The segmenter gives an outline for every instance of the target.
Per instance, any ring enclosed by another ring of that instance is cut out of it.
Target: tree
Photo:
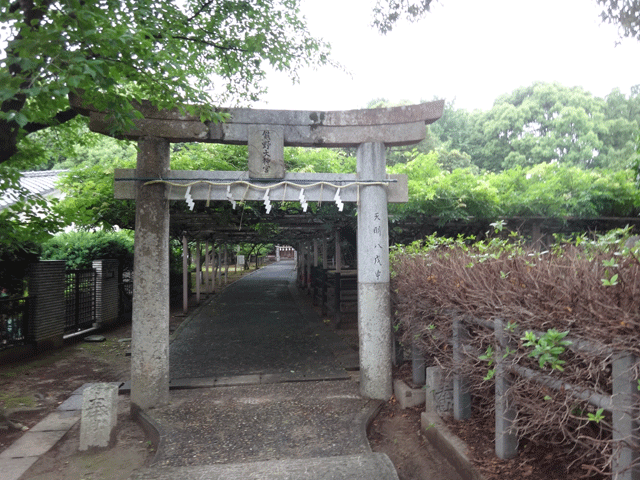
[[[619,26],[619,36],[633,38],[640,40],[640,3],[636,0],[597,0],[598,4],[602,5],[603,9],[601,15],[603,21]]]
[[[551,84],[538,82],[528,87],[519,88],[512,93],[498,98],[490,111],[484,113],[477,119],[476,130],[478,150],[472,153],[475,162],[482,168],[495,171],[520,165],[529,166],[547,162],[557,162],[589,168],[601,166],[600,152],[605,144],[601,139],[606,133],[604,118],[604,101],[578,87],[568,88],[556,83]]]
[[[444,148],[469,153],[470,147],[470,141],[472,134],[472,115],[464,109],[455,109],[455,100],[445,103],[443,114],[439,120],[429,126],[430,132],[437,137]]]
[[[392,30],[396,22],[403,18],[405,18],[411,21],[416,21],[423,17],[430,10],[430,6],[433,0],[378,0],[374,9],[374,25],[381,33],[386,34]]]
[[[290,72],[294,81],[300,66],[328,63],[328,45],[310,36],[299,10],[299,0],[260,0],[251,2],[196,0],[70,0],[62,3],[49,0],[0,0],[0,25],[3,29],[4,51],[0,58],[0,164],[21,150],[26,136],[51,126],[63,124],[77,117],[80,112],[70,104],[69,95],[78,95],[89,105],[112,112],[114,132],[127,129],[138,114],[131,103],[144,98],[162,110],[190,103],[189,113],[202,115],[203,120],[221,121],[224,116],[207,105],[242,101],[246,103],[255,100],[264,90],[262,84],[267,66],[277,70]]]
[[[603,147],[600,153],[601,159],[600,163],[611,168],[622,169],[631,167],[637,159],[637,145],[635,139],[640,132],[640,85],[635,85],[631,90],[629,98],[618,89],[614,89],[605,99],[605,134],[600,137],[603,143]]]
[[[419,21],[430,9],[431,4],[437,0],[378,0],[374,12],[374,25],[381,33],[385,34],[391,31],[397,22],[404,18],[410,21]],[[602,8],[601,17],[603,21],[619,26],[619,34],[621,38],[627,37],[640,40],[640,2],[636,0],[596,0]]]

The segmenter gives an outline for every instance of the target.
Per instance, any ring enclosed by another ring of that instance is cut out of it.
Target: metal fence
[[[92,327],[96,320],[96,273],[95,269],[88,269],[86,270],[67,270],[66,275],[65,300],[66,304],[65,315],[65,333],[71,333],[80,331]]]
[[[0,299],[0,351],[12,346],[26,344],[29,340],[29,297],[12,298],[4,297]]]

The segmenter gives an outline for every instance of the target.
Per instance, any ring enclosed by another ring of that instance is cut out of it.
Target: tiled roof
[[[43,196],[47,196],[56,192],[56,183],[60,174],[66,172],[66,170],[53,170],[49,171],[44,171],[22,172],[22,176],[20,180],[20,186],[33,194],[38,194]],[[0,195],[0,210],[9,207],[18,201],[19,195],[16,190],[10,189]]]

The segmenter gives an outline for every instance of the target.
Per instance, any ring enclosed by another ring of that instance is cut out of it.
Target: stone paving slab
[[[78,394],[72,394],[70,397],[57,407],[58,410],[63,411],[73,411],[82,410],[83,393]]]
[[[5,459],[0,457],[0,466],[2,473],[2,480],[17,480],[40,458],[37,456],[30,456],[32,457],[9,458]]]
[[[66,430],[56,430],[52,431],[28,431],[8,448],[0,454],[0,459],[7,459],[25,457],[36,457],[45,453],[51,448],[66,434]]]
[[[171,392],[170,405],[146,412],[162,433],[156,462],[157,466],[189,466],[240,463],[302,458],[329,457],[371,453],[365,431],[367,422],[377,411],[382,402],[361,398],[357,383],[350,381],[326,381],[227,387],[196,390],[175,390]]]
[[[334,457],[312,458],[297,460],[284,460],[228,465],[213,465],[181,468],[171,467],[156,469],[146,469],[130,477],[135,480],[194,480],[198,479],[217,480],[398,480],[398,476],[392,463],[385,454],[375,453]]]
[[[57,431],[62,430],[67,431],[80,420],[81,412],[76,410],[66,411],[59,410],[51,413],[41,421],[30,429],[31,432],[44,431]]]
[[[8,448],[0,454],[0,471],[2,480],[18,480],[38,459],[42,455],[51,449],[80,419],[82,394],[75,394],[37,424],[25,433]]]

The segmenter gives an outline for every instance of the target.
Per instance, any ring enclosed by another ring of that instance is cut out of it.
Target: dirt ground
[[[100,333],[106,337],[106,341],[99,343],[76,342],[66,346],[60,350],[39,355],[27,361],[0,366],[0,406],[8,410],[11,421],[19,423],[25,430],[33,427],[70,396],[74,390],[86,383],[95,382],[124,381],[129,378],[129,352],[130,325],[124,325],[109,331]],[[144,465],[152,455],[152,449],[142,430],[129,416],[128,397],[120,395],[118,419],[113,446],[107,450],[79,452],[79,422],[46,454],[39,459],[22,477],[26,479],[53,480],[89,479],[94,480],[117,480],[129,478],[134,469]],[[0,452],[7,448],[22,435],[24,431],[6,427],[0,423]]]
[[[126,381],[129,377],[129,350],[130,326],[125,325],[107,332],[101,332],[106,338],[106,342],[98,343],[78,342],[56,352],[42,355],[27,362],[0,367],[0,404],[12,411],[11,420],[31,428],[70,396],[71,392],[85,383],[100,381]],[[22,477],[31,480],[123,480],[128,478],[134,470],[147,464],[153,457],[153,447],[137,424],[130,419],[128,396],[120,396],[118,423],[114,443],[109,449],[79,452],[79,423],[75,425],[55,447],[37,461]],[[395,465],[401,480],[427,480],[432,478],[434,452],[420,433],[420,408],[401,410],[393,400],[385,405],[370,428],[370,441],[374,451],[387,453]],[[0,427],[0,453],[22,435],[22,431]],[[455,480],[459,478],[449,465],[443,465],[451,470],[444,478]],[[174,327],[182,321],[182,317],[172,317]]]
[[[399,408],[397,403],[393,397],[382,409],[369,428],[369,441],[373,451],[387,454],[396,468],[400,480],[436,480],[440,479],[453,480],[463,480],[455,470],[429,443],[421,433],[420,422],[420,415],[424,408],[418,407],[403,410]]]

